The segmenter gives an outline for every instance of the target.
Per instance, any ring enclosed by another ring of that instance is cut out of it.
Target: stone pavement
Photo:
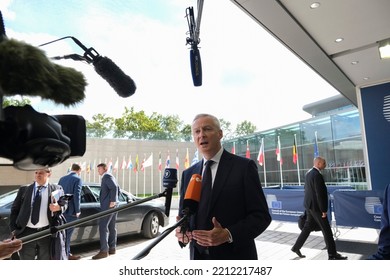
[[[300,231],[296,223],[280,221],[272,221],[267,230],[256,239],[256,244],[258,251],[258,256],[259,260],[327,260],[327,253],[324,249],[325,245],[321,232],[313,232],[309,237],[301,250],[302,254],[306,255],[306,258],[299,259],[297,255],[290,250],[298,236]],[[336,244],[338,252],[347,256],[349,260],[363,260],[376,252],[379,231],[375,229],[362,228],[339,227],[336,229],[334,228]],[[150,253],[141,260],[189,260],[189,251],[188,246],[181,249],[173,232],[171,232],[163,239],[151,249]],[[154,239],[132,245],[126,244],[118,246],[116,254],[104,259],[105,260],[130,260],[146,248],[146,246],[154,241]],[[170,215],[170,222],[169,226],[161,229],[161,233],[175,223],[175,218],[177,211],[177,203],[173,199]],[[85,260],[91,259],[92,253],[82,255]]]

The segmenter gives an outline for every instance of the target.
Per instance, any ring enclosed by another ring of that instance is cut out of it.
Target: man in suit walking
[[[315,157],[313,163],[313,168],[306,172],[304,189],[305,193],[304,198],[304,205],[307,215],[307,219],[301,232],[291,250],[297,254],[301,258],[305,257],[300,251],[303,245],[312,231],[315,229],[316,225],[319,225],[323,234],[328,253],[328,260],[344,260],[348,258],[339,254],[336,250],[336,245],[332,235],[332,231],[327,216],[329,202],[328,201],[328,193],[321,171],[325,169],[326,165],[326,160],[321,157]]]
[[[80,164],[73,163],[71,167],[71,171],[66,175],[60,178],[58,184],[63,187],[64,193],[73,195],[72,199],[69,201],[67,210],[65,211],[64,215],[66,222],[70,222],[74,221],[78,219],[81,213],[80,206],[82,183],[80,176],[82,170]],[[71,237],[74,231],[74,227],[70,227],[72,228],[66,229],[66,251],[69,260],[78,260],[81,258],[80,256],[72,255],[70,251],[70,247]]]
[[[117,236],[116,225],[117,213],[114,213],[107,216],[100,218],[99,223],[100,245],[100,251],[96,255],[91,258],[95,260],[105,258],[112,254],[116,253]],[[100,176],[102,176],[101,182],[100,201],[101,210],[103,211],[117,206],[118,204],[119,187],[114,177],[108,171],[107,165],[105,163],[101,163],[97,165],[97,169]]]
[[[12,233],[17,239],[47,229],[55,223],[54,217],[59,213],[63,213],[67,207],[67,202],[62,207],[55,200],[52,195],[57,189],[60,193],[59,197],[64,194],[61,186],[54,184],[48,182],[52,171],[49,167],[44,169],[39,169],[35,171],[35,182],[28,186],[21,186],[11,208],[10,219],[10,229]],[[51,249],[51,237],[49,236],[24,244],[19,252],[20,260],[49,260],[52,258]]]
[[[197,213],[190,218],[188,231],[182,232],[180,226],[176,231],[176,236],[180,242],[185,244],[190,242],[190,260],[203,260],[207,259],[214,260],[230,259],[235,260],[254,260],[258,258],[255,242],[255,238],[261,234],[270,224],[271,218],[259,177],[256,163],[252,160],[232,154],[223,149],[221,142],[223,135],[219,120],[214,116],[207,114],[199,114],[194,119],[192,125],[192,134],[196,146],[203,156],[203,160],[183,171],[180,191],[179,216],[183,215],[183,200],[190,180],[193,174],[202,174],[202,192]],[[204,194],[204,190],[209,189],[205,185],[211,185],[211,195]],[[210,164],[211,173],[206,174],[206,170]],[[202,206],[208,198],[210,202]]]

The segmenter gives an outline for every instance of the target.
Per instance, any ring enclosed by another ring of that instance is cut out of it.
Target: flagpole
[[[129,160],[127,164],[126,169],[129,170],[129,193],[131,193],[131,174],[133,170],[132,171],[133,167],[132,168],[131,154],[129,157]]]
[[[294,134],[295,146],[295,151],[297,159],[296,161],[297,165],[297,170],[298,180],[298,184],[301,185],[300,175],[299,160],[298,150],[297,145],[298,147],[297,143],[296,134]]]
[[[278,146],[280,157],[279,163],[280,169],[280,174],[281,186],[281,190],[283,187],[283,181],[282,166],[282,160],[281,149],[280,140],[280,136],[278,136]]]
[[[318,141],[317,136],[317,131],[315,131],[315,138],[314,153],[314,158],[318,157],[319,155]]]
[[[144,180],[143,192],[143,196],[145,197],[146,189],[146,169],[144,166],[143,170]]]
[[[153,178],[154,180],[153,163],[154,163],[153,158],[153,151],[151,154],[152,159],[151,172],[151,194],[154,194],[154,182]]]
[[[122,187],[124,190],[125,186],[125,173],[126,165],[127,165],[125,161],[125,157],[124,155],[121,167],[123,173],[122,174]]]
[[[139,173],[137,169],[136,174],[136,196],[138,196],[138,183],[139,179],[138,181],[139,176],[138,173]]]
[[[91,162],[89,159],[89,167],[88,178],[88,182],[90,182],[91,176]]]
[[[119,171],[119,157],[117,157],[116,165],[117,163],[116,168],[116,179],[118,183],[119,181],[119,177],[118,179]]]
[[[267,181],[266,164],[265,157],[264,142],[264,138],[262,138],[262,142],[261,146],[262,145],[263,161],[263,165],[264,179],[265,187],[267,187]]]

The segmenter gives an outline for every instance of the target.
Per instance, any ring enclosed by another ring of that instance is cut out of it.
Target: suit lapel
[[[223,152],[219,163],[217,172],[215,176],[212,192],[211,202],[210,205],[211,205],[210,210],[214,207],[215,203],[225,184],[226,180],[228,180],[229,176],[231,172],[232,166],[233,163],[231,159],[232,158],[224,149],[224,152]]]

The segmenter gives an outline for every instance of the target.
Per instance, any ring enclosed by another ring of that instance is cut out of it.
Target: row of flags
[[[257,162],[258,162],[260,166],[263,166],[265,162],[264,145],[264,138],[262,138],[261,141],[259,150],[257,158]],[[294,164],[298,164],[298,155],[297,144],[296,135],[294,135],[294,139],[292,149],[292,160]],[[283,160],[282,156],[281,149],[280,137],[278,136],[277,144],[276,147],[275,151],[276,159],[280,164],[283,164]],[[319,152],[317,138],[317,132],[315,132],[314,149],[314,157],[318,157],[319,156]],[[245,157],[247,158],[251,158],[250,153],[249,141],[247,140]],[[233,146],[231,152],[231,153],[235,154],[236,152],[235,142],[233,142]]]
[[[99,160],[97,163],[96,160],[87,162],[86,161],[79,163],[83,171],[89,173],[95,169],[96,165],[102,162],[106,163],[108,168],[108,172],[112,173],[116,173],[120,170],[132,170],[135,172],[141,171],[145,171],[145,168],[153,166],[153,152],[147,158],[145,153],[144,157],[141,163],[138,153],[135,158],[134,163],[131,155],[130,154],[127,161],[124,155],[121,165],[118,156],[115,162],[111,159],[108,162],[106,158],[104,161]],[[191,163],[190,161],[188,147],[184,161],[184,169],[186,169],[199,161],[198,150],[196,150],[193,157]],[[158,166],[158,170],[161,171],[165,168],[171,168],[171,163],[169,151],[163,166],[162,162],[161,153],[159,151]],[[175,168],[178,169],[180,168],[180,162],[178,153],[178,149],[176,149],[176,155]],[[70,171],[70,166],[67,170]]]
[[[107,160],[96,162],[89,161],[89,163],[85,162],[80,163],[82,170],[88,173],[95,168],[98,163],[105,162],[108,166],[109,172],[114,173],[119,171],[117,170],[133,170],[134,172],[145,171],[145,168],[153,166],[153,152],[147,158],[145,153],[141,163],[137,153],[133,164],[132,156],[130,155],[127,161],[124,155],[121,165],[118,157],[114,163],[111,158],[107,163]],[[199,154],[197,149],[191,161],[190,160],[188,148],[187,149],[184,161],[184,169],[186,169],[199,161]],[[165,168],[171,168],[170,152],[169,154],[169,150],[166,159],[163,165],[161,152],[159,152],[158,161],[158,170],[161,171]],[[257,161],[260,166],[264,166],[265,162],[264,141],[262,137],[259,150],[257,157]],[[292,159],[294,164],[298,165],[298,154],[296,136],[295,134],[292,149]],[[277,145],[275,151],[277,161],[282,165],[283,161],[281,150],[280,138],[278,135]],[[314,149],[314,157],[319,156],[319,153],[317,139],[317,132],[315,132]],[[176,149],[176,154],[175,165],[176,169],[180,169],[180,162],[178,153],[178,149]],[[249,141],[247,140],[245,158],[251,158],[250,153]],[[231,151],[234,155],[236,152],[235,142],[233,142],[233,146]]]

